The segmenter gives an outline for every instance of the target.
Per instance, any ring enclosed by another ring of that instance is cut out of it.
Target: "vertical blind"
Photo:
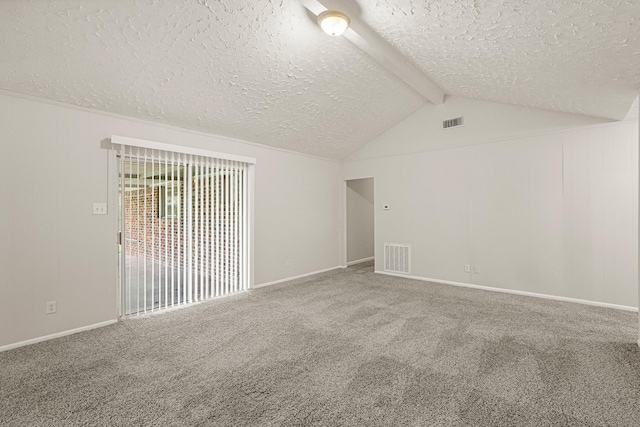
[[[160,310],[239,292],[248,289],[248,163],[204,156],[125,145],[121,145],[119,151],[120,203],[120,255],[123,314],[128,315]]]

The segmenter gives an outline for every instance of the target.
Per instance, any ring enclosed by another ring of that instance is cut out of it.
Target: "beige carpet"
[[[158,315],[129,320],[97,330],[0,353],[0,426],[205,426],[350,425],[375,426],[475,425],[480,426],[605,425],[640,426],[640,352],[637,346],[637,314],[613,310],[375,275],[370,265],[360,266],[252,291],[247,294]]]

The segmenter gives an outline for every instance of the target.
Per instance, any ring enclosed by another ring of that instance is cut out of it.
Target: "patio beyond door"
[[[248,289],[248,214],[248,164],[230,160],[123,145],[119,153],[120,229],[120,274],[122,301],[121,315],[139,314],[179,306],[243,291]]]

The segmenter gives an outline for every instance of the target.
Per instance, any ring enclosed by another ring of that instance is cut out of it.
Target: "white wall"
[[[0,94],[0,125],[2,142],[0,232],[0,347],[116,318],[116,209],[114,153],[100,148],[100,141],[114,134],[253,157],[257,158],[255,173],[255,283],[259,284],[337,266],[342,261],[340,233],[343,190],[339,163],[332,162],[194,132]],[[91,203],[109,201],[109,215],[91,216]],[[58,313],[45,315],[45,301],[57,300]]]
[[[347,263],[370,258],[374,256],[374,179],[370,178],[362,179],[350,180],[346,182],[347,226]]]
[[[471,126],[461,131],[469,145],[465,146],[452,142],[453,147],[408,154],[421,140],[424,147],[443,147],[436,130],[421,129],[412,116],[351,157],[368,159],[350,161],[343,165],[343,179],[374,175],[376,182],[376,270],[382,270],[382,251],[385,242],[412,244],[412,276],[509,289],[635,307],[638,303],[638,208],[638,124],[633,121],[579,127],[571,130],[555,131],[567,115],[562,114],[545,124],[542,120],[537,123],[539,133],[529,136],[501,137],[493,142],[485,142],[496,130],[483,131],[483,126]],[[513,117],[527,114],[526,109],[486,106],[478,112],[486,116],[487,110]],[[479,273],[465,273],[464,264],[477,265]],[[382,211],[382,204],[391,204],[391,211]],[[569,117],[568,124],[579,122],[581,118]],[[470,110],[465,113],[474,120],[474,112]],[[394,150],[402,155],[389,156]],[[473,136],[484,143],[474,143]],[[404,135],[407,139],[392,139]]]
[[[529,135],[536,132],[565,129],[609,122],[612,120],[577,115],[553,112],[539,109],[516,106],[454,96],[447,96],[444,104],[436,105],[428,103],[400,123],[350,155],[347,160],[357,160],[417,153],[427,150],[455,147],[494,141],[505,138]],[[441,121],[464,116],[464,126],[443,130]]]

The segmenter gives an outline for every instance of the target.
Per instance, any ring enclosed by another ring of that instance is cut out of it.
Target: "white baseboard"
[[[62,337],[98,328],[106,326],[117,323],[117,319],[107,321],[94,324],[61,332],[48,335],[27,340],[3,346],[0,347],[0,352],[6,351],[17,348]]]
[[[297,279],[334,270],[341,268],[346,268],[343,266],[337,266],[304,274],[277,280],[275,281],[264,283],[252,286],[251,289],[260,288],[277,284]]]
[[[534,297],[553,300],[576,303],[581,304],[615,309],[634,312],[638,312],[638,308],[634,307],[580,299],[544,294],[522,291],[486,286],[436,279],[427,278],[416,276],[412,276],[381,271],[375,271],[375,273],[398,277],[407,278],[415,280],[431,282],[456,286],[475,289],[512,294]]]
[[[367,257],[369,258],[364,258],[359,260],[351,261],[347,263],[347,266],[350,266],[366,262],[371,261],[375,259],[375,257]]]

